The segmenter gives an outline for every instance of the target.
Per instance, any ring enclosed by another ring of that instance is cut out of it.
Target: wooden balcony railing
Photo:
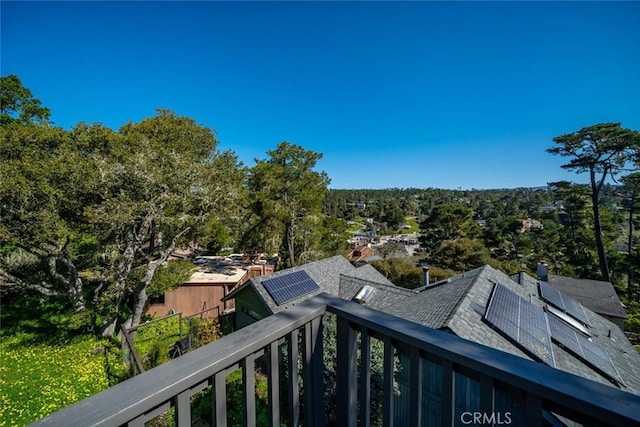
[[[484,346],[325,294],[321,294],[297,305],[59,411],[33,424],[39,426],[141,426],[162,414],[172,414],[167,419],[179,426],[192,426],[192,397],[204,390],[210,390],[211,420],[200,420],[201,424],[222,427],[239,421],[228,420],[227,375],[236,370],[242,371],[241,424],[247,425],[364,426],[379,424],[387,426],[515,425],[538,426],[553,424],[557,420],[570,420],[583,425],[640,426],[640,397],[635,395]],[[258,410],[256,406],[256,374],[268,384],[266,409]],[[334,326],[337,339],[335,347],[326,341]],[[328,360],[335,362],[335,376],[328,377]],[[381,373],[375,362],[381,361]],[[335,389],[335,397],[326,395]]]

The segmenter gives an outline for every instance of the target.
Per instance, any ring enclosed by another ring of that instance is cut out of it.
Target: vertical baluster
[[[226,373],[223,369],[223,371],[216,373],[214,379],[215,403],[213,407],[214,411],[215,425],[217,427],[227,427],[227,415],[226,392]]]
[[[495,410],[495,393],[493,385],[493,381],[491,377],[485,375],[481,375],[480,380],[480,411],[490,416]]]
[[[452,361],[444,360],[442,362],[442,382],[443,380],[442,389],[442,426],[450,426],[454,425],[453,415],[455,411],[454,405],[455,381]]]
[[[147,422],[165,413],[171,409],[172,402],[165,402],[165,403],[148,412],[144,413],[132,420],[127,423],[127,427],[144,427]]]
[[[357,414],[357,372],[356,333],[347,320],[342,318],[338,317],[337,322],[337,390],[336,394],[337,418],[338,423],[343,426],[355,427]]]
[[[410,363],[410,368],[409,372],[410,376],[409,392],[410,404],[410,413],[409,425],[413,427],[420,427],[422,424],[422,367],[423,365],[419,350],[413,346],[409,351]]]
[[[312,362],[313,346],[312,339],[311,324],[307,323],[304,327],[303,363],[303,388],[304,410],[304,418],[305,426],[313,426],[314,421],[312,408],[314,403],[313,388]]]
[[[371,413],[370,401],[371,393],[371,383],[370,379],[371,375],[371,342],[368,330],[362,329],[360,336],[361,341],[360,352],[361,356],[360,375],[360,382],[359,386],[360,396],[359,400],[360,414],[360,426],[365,427],[370,427]]]
[[[288,389],[289,399],[288,398],[290,422],[289,425],[296,426],[299,424],[299,402],[298,379],[298,330],[294,330],[289,334],[288,345],[288,352],[289,376]]]
[[[279,372],[279,354],[280,356],[278,341],[270,343],[267,352],[268,382],[269,416],[269,427],[280,427],[280,414],[279,399],[280,395],[279,384],[280,377]]]
[[[176,422],[177,426],[191,426],[191,410],[190,405],[191,397],[192,393],[188,390],[179,394],[175,399],[176,415]]]
[[[383,364],[384,368],[383,391],[383,425],[392,427],[394,422],[393,404],[394,398],[394,349],[390,337],[386,336],[384,339],[384,360]]]
[[[313,381],[312,387],[313,393],[313,418],[315,427],[325,427],[324,388],[324,379],[323,336],[323,327],[322,316],[312,320],[311,325],[313,347],[312,348],[312,359],[311,361]]]
[[[255,362],[253,354],[248,356],[249,357],[244,358],[242,363],[243,385],[243,395],[244,401],[243,408],[245,425],[254,427],[256,419],[255,384]]]
[[[531,393],[527,393],[525,399],[526,427],[542,427],[543,423],[542,402],[542,398],[539,396]]]

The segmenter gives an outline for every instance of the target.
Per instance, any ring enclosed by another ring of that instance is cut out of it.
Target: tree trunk
[[[139,325],[142,316],[147,303],[148,299],[146,291],[146,286],[143,286],[135,296],[134,309],[132,316],[125,323],[125,327],[128,329]],[[135,330],[130,335],[130,339],[133,341],[135,338]]]
[[[286,234],[287,248],[289,256],[290,266],[292,267],[296,266],[295,256],[294,235],[293,227],[293,222],[286,224]]]
[[[599,208],[599,193],[606,176],[606,169],[603,173],[603,176],[599,183],[596,182],[595,172],[592,167],[590,172],[591,182],[591,190],[592,206],[594,218],[594,228],[596,243],[596,247],[599,259],[599,263],[603,281],[610,281],[610,276],[604,246]]]
[[[126,279],[132,269],[137,250],[141,247],[142,240],[149,230],[150,224],[150,219],[146,218],[141,224],[132,224],[127,231],[127,242],[125,250],[116,268],[116,281],[114,285],[114,298],[115,312],[108,317],[104,319],[100,329],[103,337],[112,336],[116,333],[117,321],[120,313],[120,309],[125,299]]]
[[[48,260],[49,266],[49,272],[52,277],[65,287],[68,294],[70,296],[76,312],[84,311],[86,309],[83,292],[83,286],[82,279],[80,278],[78,270],[73,262],[65,256],[57,254],[59,255],[51,255]],[[63,274],[58,271],[58,263],[63,264],[66,270]],[[66,252],[66,248],[62,247],[57,252],[62,253]]]
[[[628,239],[627,243],[628,257],[627,286],[627,295],[629,300],[632,301],[633,299],[633,288],[632,284],[633,280],[633,270],[632,261],[633,239],[633,233],[634,229],[633,222],[634,208],[636,196],[636,193],[634,189],[631,198],[631,202],[629,210],[628,229]]]
[[[190,226],[176,235],[167,249],[160,254],[159,258],[151,261],[147,264],[147,270],[143,279],[137,289],[137,293],[135,296],[134,307],[132,315],[125,324],[127,328],[138,326],[145,309],[148,298],[146,291],[147,288],[150,284],[159,266],[166,263],[168,258],[175,249],[178,239],[190,229]],[[135,333],[130,336],[133,341]]]
[[[101,335],[105,337],[110,337],[115,335],[115,331],[117,323],[118,316],[116,315],[112,316],[107,319],[103,320],[103,323],[101,324],[100,331]]]

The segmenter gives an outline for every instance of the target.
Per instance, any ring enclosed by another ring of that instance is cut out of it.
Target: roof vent
[[[352,301],[354,301],[364,305],[373,293],[374,289],[373,287],[369,285],[364,285],[353,298]]]
[[[538,280],[542,281],[547,282],[549,281],[548,272],[548,265],[543,262],[539,262],[537,266],[537,270]]]

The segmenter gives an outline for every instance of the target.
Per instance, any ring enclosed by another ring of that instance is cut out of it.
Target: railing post
[[[337,379],[336,402],[336,413],[337,419],[340,425],[350,427],[356,427],[357,409],[357,369],[356,336],[355,331],[346,319],[338,317],[337,322],[337,364],[336,373]]]
[[[209,381],[205,381],[177,395],[175,399],[176,421],[176,426],[191,426],[192,422],[191,417],[191,397],[195,394],[204,390],[209,386]]]
[[[188,391],[179,394],[176,399],[175,404],[177,426],[191,426],[191,420],[190,401],[191,395]]]

